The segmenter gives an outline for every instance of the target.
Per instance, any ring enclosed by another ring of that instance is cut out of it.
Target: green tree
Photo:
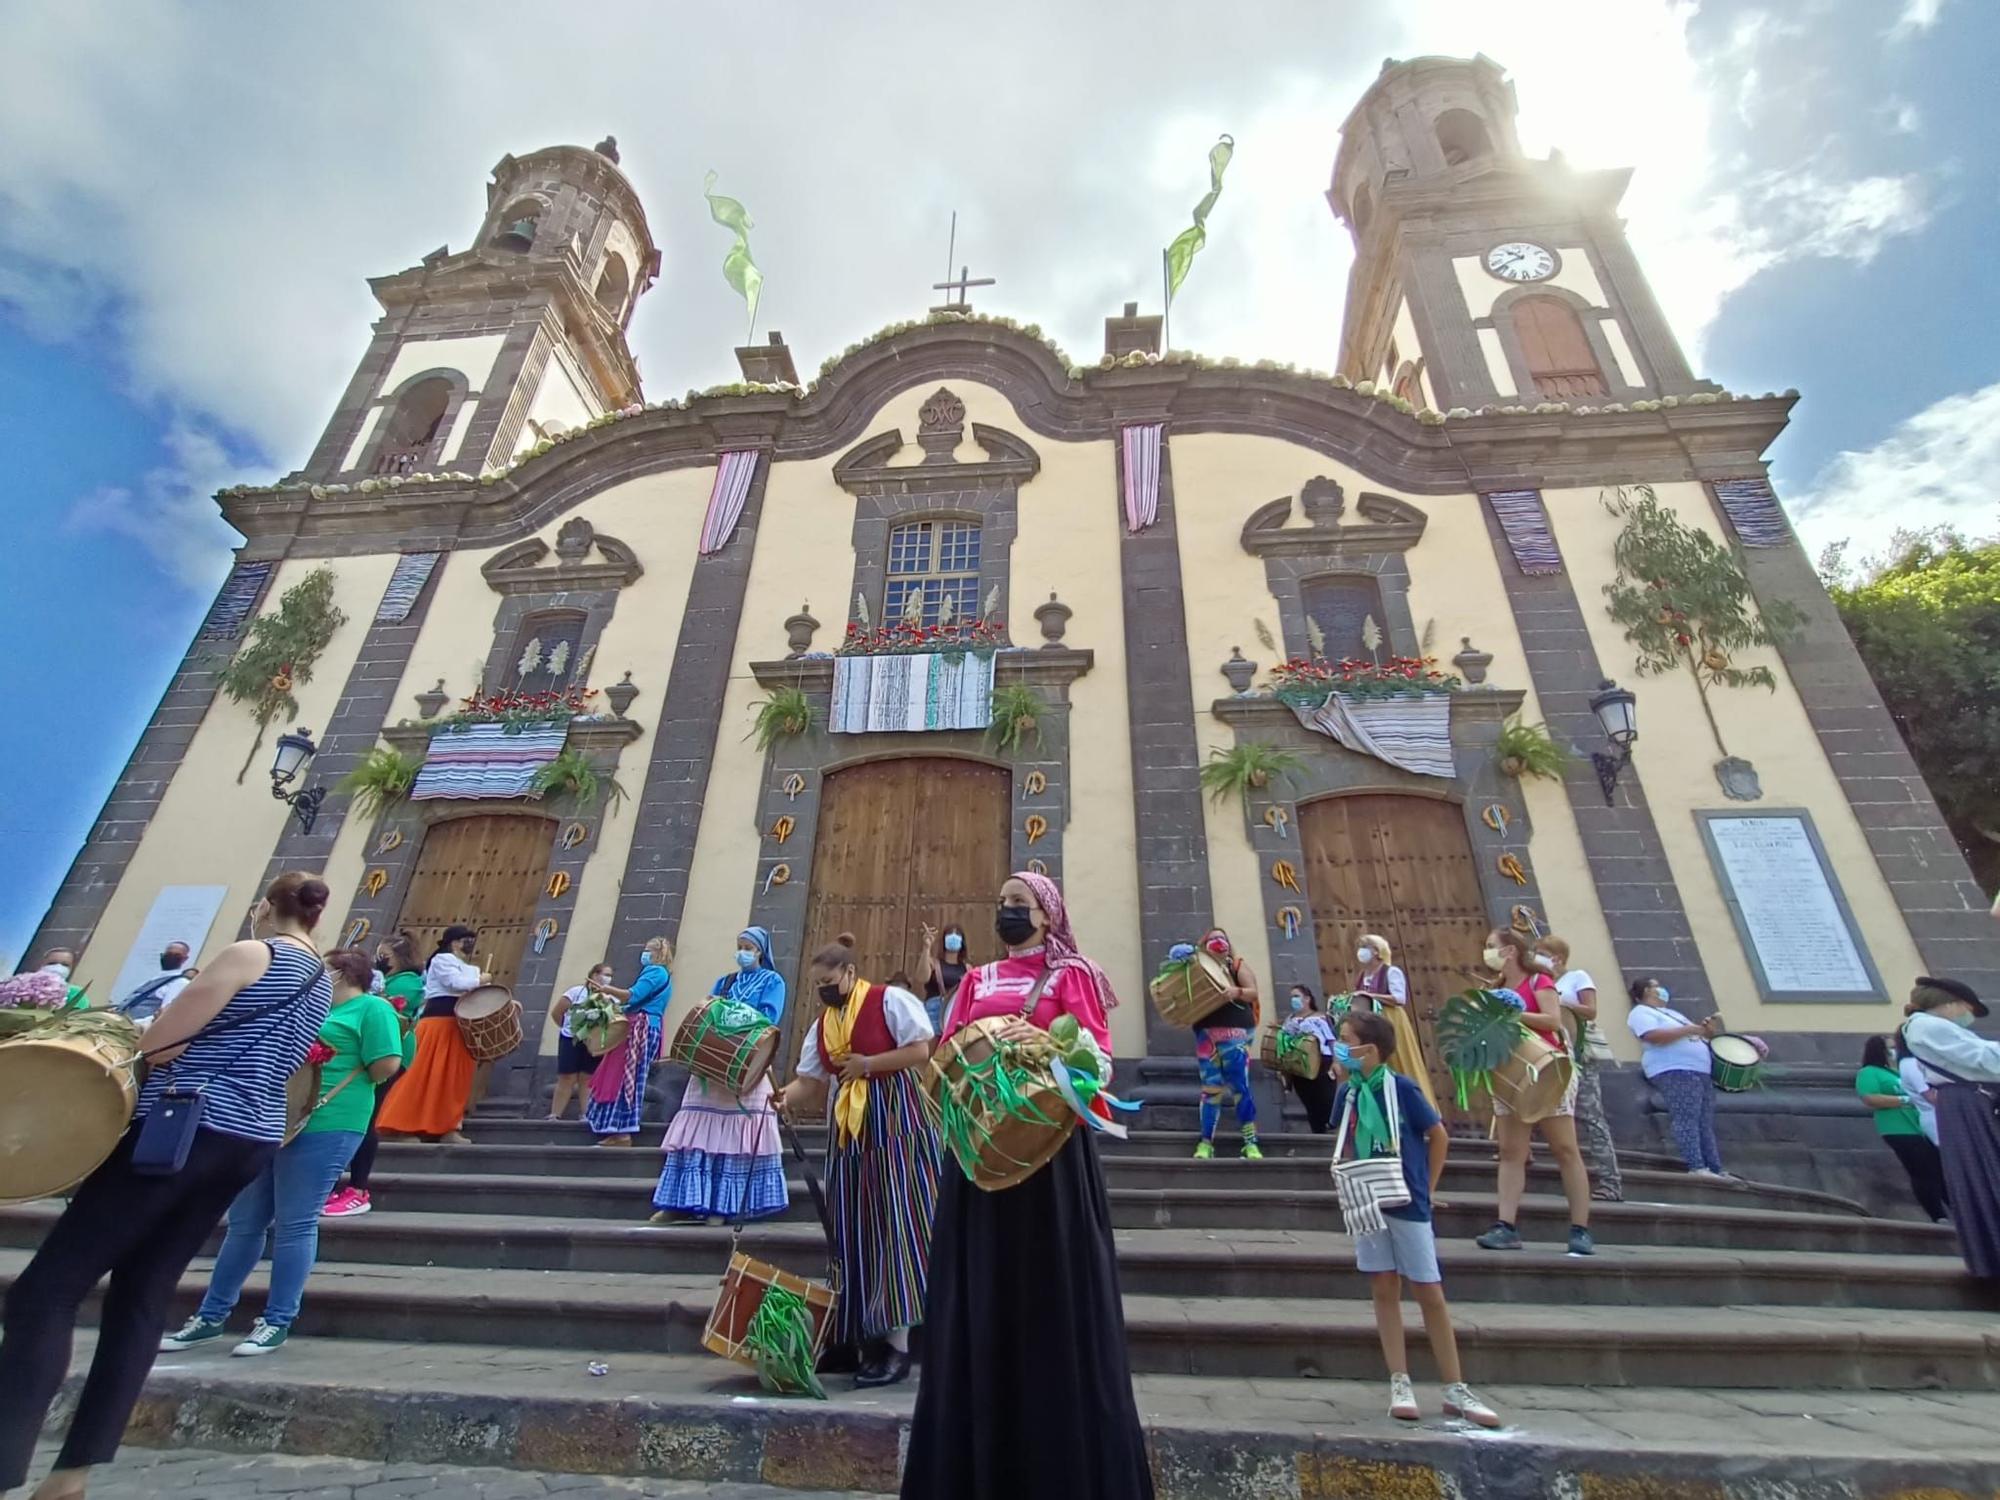
[[[258,731],[237,779],[241,783],[262,745],[267,727],[278,717],[296,715],[299,707],[292,689],[309,681],[318,659],[347,617],[334,603],[334,572],[322,565],[283,593],[276,609],[260,615],[250,623],[247,641],[223,670],[220,687],[224,696],[251,709]]]
[[[1821,560],[1830,593],[1887,706],[1978,879],[1990,895],[2000,884],[2000,537],[1973,544],[1948,529],[1898,533],[1887,556],[1850,569],[1838,548]]]

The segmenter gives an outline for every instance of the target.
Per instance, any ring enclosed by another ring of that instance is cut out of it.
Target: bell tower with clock
[[[1616,211],[1631,170],[1574,171],[1559,156],[1531,161],[1519,149],[1514,89],[1500,65],[1481,55],[1470,60],[1436,57],[1389,62],[1344,123],[1328,201],[1353,238],[1357,254],[1348,285],[1339,369],[1354,380],[1370,379],[1419,405],[1442,410],[1556,401],[1615,402],[1717,389],[1694,377],[1637,264]]]

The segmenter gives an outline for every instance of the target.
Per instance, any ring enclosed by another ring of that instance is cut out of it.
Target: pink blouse
[[[1019,1014],[1046,966],[1042,950],[1007,958],[969,971],[962,982],[946,1017],[940,1035],[940,1042],[974,1020]],[[1097,986],[1084,971],[1066,967],[1047,985],[1028,1020],[1045,1030],[1061,1014],[1072,1014],[1084,1030],[1091,1034],[1108,1057],[1112,1049],[1109,1028]]]

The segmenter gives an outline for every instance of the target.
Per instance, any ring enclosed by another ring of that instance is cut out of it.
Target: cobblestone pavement
[[[539,1500],[548,1495],[572,1500],[668,1500],[699,1496],[710,1500],[880,1500],[848,1493],[777,1490],[760,1486],[528,1473],[501,1469],[475,1469],[275,1455],[247,1455],[185,1449],[155,1451],[127,1447],[113,1465],[93,1471],[89,1500],[153,1500],[157,1497],[183,1497],[187,1500],[248,1500],[255,1496],[280,1500],[500,1500]],[[54,1458],[55,1445],[44,1444],[32,1475],[37,1480]]]

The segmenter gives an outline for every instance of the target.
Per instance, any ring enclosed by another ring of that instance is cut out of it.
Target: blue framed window
[[[980,616],[980,527],[977,523],[957,521],[925,521],[899,525],[890,532],[883,623],[898,623],[919,606],[924,625],[968,621]]]

